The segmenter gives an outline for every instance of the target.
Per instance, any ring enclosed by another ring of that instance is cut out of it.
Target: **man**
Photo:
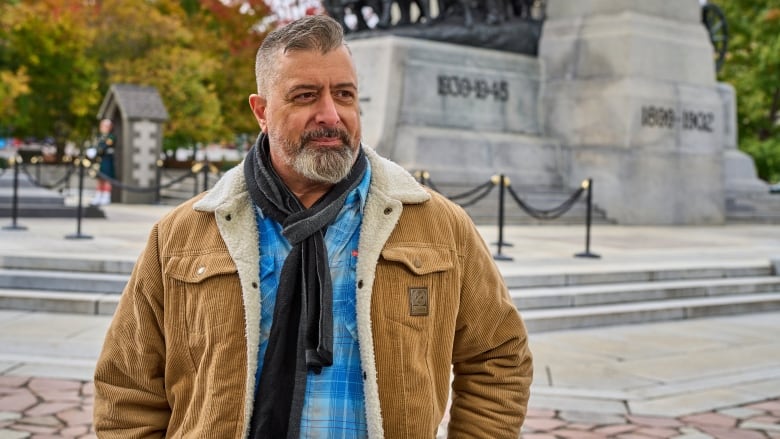
[[[95,205],[108,205],[111,201],[111,195],[112,185],[109,179],[116,179],[114,161],[116,137],[112,132],[112,121],[109,119],[101,119],[99,126],[100,133],[96,150],[96,155],[99,161],[99,169],[100,173],[97,180],[96,193],[90,204]]]
[[[156,224],[120,301],[95,372],[95,428],[99,437],[236,438],[433,438],[442,419],[453,387],[449,437],[517,438],[525,415],[532,370],[525,329],[481,237],[462,209],[419,186],[411,175],[361,144],[356,72],[339,23],[323,15],[303,18],[269,34],[258,51],[256,66],[258,92],[248,99],[262,132],[243,164],[228,172],[210,192],[182,205]]]

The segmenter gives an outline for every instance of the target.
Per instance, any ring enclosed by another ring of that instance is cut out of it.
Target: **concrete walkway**
[[[524,435],[527,439],[572,438],[780,438],[780,316],[780,312],[739,316],[530,334],[530,343],[535,356],[535,380]],[[94,363],[110,318],[101,316],[54,314],[0,310],[0,438],[90,437],[91,379]],[[511,226],[504,230],[504,241],[514,245],[501,250],[514,260],[497,262],[504,275],[608,272],[637,269],[723,266],[768,262],[780,254],[780,226],[731,225],[706,227],[639,227],[599,226],[592,229],[591,251],[603,256],[599,259],[576,258],[572,255],[584,251],[585,226]],[[81,233],[93,239],[65,239],[78,231],[76,220],[20,218],[18,222],[26,231],[0,230],[0,257],[11,255],[88,258],[133,261],[139,255],[153,222],[171,208],[167,206],[108,205],[105,219],[83,219]],[[490,244],[498,238],[495,226],[480,226],[480,231]],[[11,224],[5,217],[0,225]]]

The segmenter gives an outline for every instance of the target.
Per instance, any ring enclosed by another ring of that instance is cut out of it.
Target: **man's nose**
[[[334,126],[340,122],[340,118],[336,104],[333,98],[330,94],[324,94],[322,98],[318,101],[318,105],[316,109],[316,113],[315,120],[318,124],[326,126]]]

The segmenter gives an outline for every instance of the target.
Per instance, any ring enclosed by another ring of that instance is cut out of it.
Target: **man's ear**
[[[263,97],[257,94],[251,94],[249,98],[249,104],[256,119],[260,127],[262,132],[267,133],[267,123],[265,115],[267,100]]]

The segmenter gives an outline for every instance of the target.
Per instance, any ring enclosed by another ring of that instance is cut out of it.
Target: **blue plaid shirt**
[[[356,439],[368,437],[365,415],[363,382],[358,340],[355,303],[356,299],[355,286],[358,242],[363,210],[370,182],[370,167],[366,172],[358,187],[350,193],[336,219],[327,229],[325,239],[333,287],[333,366],[324,367],[319,375],[310,371],[308,375],[300,431],[300,438],[341,438]],[[256,216],[260,238],[261,314],[260,343],[256,376],[258,383],[262,368],[271,327],[281,268],[292,247],[281,233],[281,225],[265,215],[256,206]]]

